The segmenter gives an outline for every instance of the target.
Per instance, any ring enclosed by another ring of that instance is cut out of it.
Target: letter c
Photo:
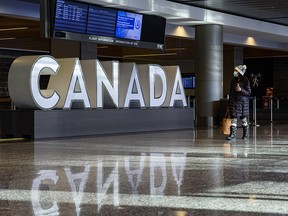
[[[12,64],[9,71],[8,78],[8,87],[10,96],[13,102],[17,108],[30,109],[41,109],[46,110],[53,109],[59,101],[60,97],[55,90],[40,90],[39,82],[40,80],[40,75],[56,75],[58,70],[59,66],[58,62],[51,56],[23,56],[16,59]]]
[[[31,75],[30,79],[31,87],[31,93],[34,100],[38,107],[44,110],[52,109],[55,107],[58,102],[60,98],[58,94],[54,91],[53,91],[51,95],[51,91],[47,90],[46,90],[41,93],[40,87],[39,84],[40,75],[56,75],[59,67],[59,65],[55,59],[53,58],[44,56],[36,61],[31,70]]]

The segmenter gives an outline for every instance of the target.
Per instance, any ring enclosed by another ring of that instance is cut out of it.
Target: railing
[[[257,101],[256,97],[253,97],[253,126],[260,126],[258,125],[257,124]]]
[[[285,112],[288,116],[288,98],[281,98],[269,96],[265,96],[261,98],[252,97],[249,99],[253,100],[253,125],[256,126],[260,126],[258,125],[257,124],[257,112],[258,114],[259,112],[259,107],[261,111],[266,110],[267,110],[269,114],[271,123],[273,122],[275,118],[275,114],[278,114],[281,110],[285,110],[284,114]],[[262,104],[259,104],[259,102],[262,102]],[[258,112],[257,111],[257,106],[258,108]]]

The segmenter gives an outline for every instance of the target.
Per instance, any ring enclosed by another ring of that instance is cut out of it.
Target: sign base
[[[193,108],[159,108],[157,109],[122,109],[84,110],[80,109],[64,110],[53,110],[49,111],[37,110],[26,110],[4,111],[1,112],[0,116],[2,116],[1,125],[1,138],[27,138],[32,139],[55,138],[96,135],[122,133],[141,132],[167,130],[188,129],[194,128],[194,121],[195,117]]]

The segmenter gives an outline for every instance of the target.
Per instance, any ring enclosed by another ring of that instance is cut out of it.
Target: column
[[[66,58],[79,57],[80,55],[80,42],[73,41],[61,39],[56,39],[52,38],[51,40],[50,47],[50,54],[56,58]]]
[[[97,59],[97,44],[93,43],[83,42],[81,42],[81,60],[84,60]]]
[[[55,38],[51,39],[50,49],[51,55],[55,57],[56,58],[67,58],[78,57],[80,60],[97,59],[97,44],[94,43],[82,42],[73,41],[60,39],[53,39]]]
[[[195,58],[196,66],[196,89],[195,93],[196,99],[196,127],[213,127],[217,118],[219,111],[219,102],[222,97],[223,99],[223,27],[220,25],[216,25],[212,24],[210,25],[202,25],[196,26],[195,37],[195,46],[196,54]]]

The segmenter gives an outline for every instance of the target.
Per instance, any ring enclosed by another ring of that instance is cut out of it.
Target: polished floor
[[[25,216],[34,215],[57,216],[124,215],[170,216],[227,215],[288,215],[288,124],[274,124],[264,124],[257,127],[250,126],[250,138],[244,142],[241,138],[241,128],[238,129],[238,138],[234,141],[227,142],[219,129],[203,129],[130,134],[120,135],[40,140],[36,141],[18,140],[0,140],[0,216]]]

